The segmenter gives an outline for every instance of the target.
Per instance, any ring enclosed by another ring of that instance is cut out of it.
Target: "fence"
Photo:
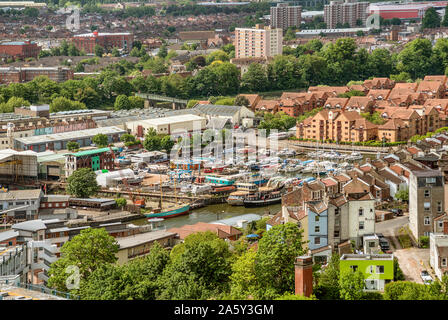
[[[79,300],[80,298],[79,296],[69,293],[56,290],[57,289],[51,289],[43,286],[25,283],[18,283],[17,285],[18,287],[26,289],[43,293],[50,295],[56,296],[67,299],[72,300]]]

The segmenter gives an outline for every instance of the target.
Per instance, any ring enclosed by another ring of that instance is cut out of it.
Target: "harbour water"
[[[277,214],[281,209],[281,204],[276,204],[264,207],[250,208],[246,208],[243,206],[231,206],[227,204],[218,204],[216,205],[211,205],[206,207],[193,210],[188,214],[172,218],[165,219],[164,224],[167,229],[175,227],[180,227],[184,225],[190,225],[199,222],[207,222],[207,223],[215,221],[245,214],[257,214],[261,216],[265,214]],[[131,222],[138,225],[147,224],[147,219],[145,218]]]

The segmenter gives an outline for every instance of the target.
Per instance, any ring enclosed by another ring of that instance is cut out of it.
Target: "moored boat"
[[[186,204],[188,205],[183,205],[173,208],[169,208],[164,210],[160,210],[158,213],[159,210],[154,210],[150,213],[144,215],[148,218],[159,218],[157,217],[164,218],[170,218],[182,215],[188,213],[190,209],[190,204]]]

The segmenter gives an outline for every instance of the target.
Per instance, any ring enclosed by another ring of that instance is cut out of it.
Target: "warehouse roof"
[[[157,118],[143,120],[134,122],[143,122],[150,125],[161,125],[177,123],[185,122],[190,121],[194,121],[207,120],[203,117],[197,116],[198,115],[189,114],[186,114],[182,115],[178,115],[169,117]]]
[[[53,153],[55,154],[47,154],[40,156],[39,154],[37,157],[37,162],[41,163],[44,162],[60,161],[64,161],[65,163],[65,155],[71,153],[63,153],[57,154]]]
[[[158,230],[160,231],[155,231],[147,232],[128,237],[118,238],[117,241],[121,249],[129,248],[137,246],[141,244],[152,242],[157,240],[162,239],[169,237],[175,237],[176,233],[169,232],[162,230]]]
[[[198,110],[201,112],[211,115],[232,116],[239,112],[242,108],[246,108],[242,106],[215,105],[209,104],[199,104],[192,108],[194,110]]]
[[[35,199],[39,198],[42,191],[41,189],[29,189],[27,190],[12,190],[5,192],[0,192],[0,201],[11,200],[20,200]]]
[[[99,133],[108,135],[113,134],[125,133],[125,130],[113,126],[111,127],[106,127],[67,132],[52,134],[27,137],[19,138],[14,139],[26,145],[38,144],[48,142],[62,141],[79,139],[92,137]]]

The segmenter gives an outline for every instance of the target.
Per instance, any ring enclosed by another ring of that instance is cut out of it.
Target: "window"
[[[441,265],[442,267],[446,267],[447,265],[447,258],[442,258],[441,263]]]
[[[384,266],[376,266],[376,273],[379,274],[384,274]]]
[[[359,208],[359,216],[363,216],[363,208]]]
[[[356,272],[358,270],[358,266],[357,265],[353,265],[349,267],[351,268],[353,272]]]
[[[424,217],[424,225],[430,225],[430,218],[431,217],[428,216]]]
[[[317,244],[315,245],[320,244],[320,237],[315,237],[314,242],[314,244]]]
[[[315,221],[318,222],[319,221],[319,217],[317,214],[315,217]]]
[[[443,228],[443,222],[441,221],[438,222],[438,227],[441,228]]]
[[[364,230],[364,221],[360,221],[359,224],[359,230]]]
[[[430,211],[431,205],[431,203],[429,202],[425,202],[424,205],[424,210],[426,211]]]
[[[430,197],[430,190],[426,189],[425,191],[424,189],[424,197]]]
[[[337,238],[339,237],[339,231],[334,231],[334,237]]]
[[[318,233],[320,232],[320,227],[319,226],[315,226],[315,232]]]
[[[436,178],[434,177],[430,178],[426,178],[426,182],[427,184],[431,184],[436,183]]]
[[[376,243],[374,241],[370,241],[372,242],[369,242],[369,247],[372,248],[376,246]]]
[[[439,201],[437,203],[437,210],[438,212],[442,212],[442,203],[443,202]]]

